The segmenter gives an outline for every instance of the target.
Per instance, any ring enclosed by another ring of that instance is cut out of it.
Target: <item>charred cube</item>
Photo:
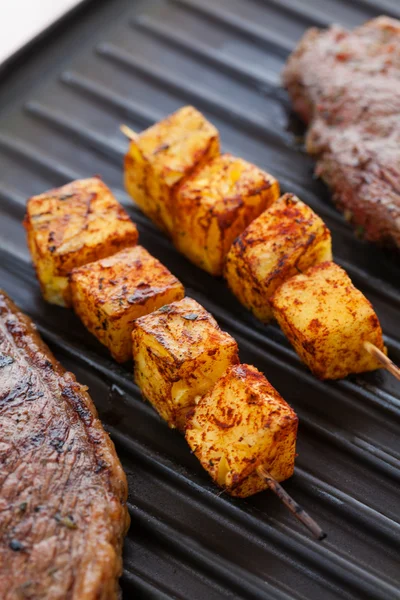
[[[214,275],[221,275],[225,258],[234,239],[258,216],[279,197],[279,184],[273,177],[252,164],[228,154],[223,154],[213,159],[198,169],[179,186],[176,193],[173,238],[177,249],[198,266]]]
[[[283,481],[293,474],[296,451],[296,442],[298,419],[295,413],[263,375],[253,366],[242,364],[229,368],[225,373],[196,405],[191,412],[187,422],[186,438],[192,450],[216,483],[233,496],[245,497],[266,489],[269,484],[257,473],[257,468],[262,466],[278,481]]]
[[[250,309],[260,321],[267,322],[273,318],[272,310],[268,299],[285,280],[320,262],[331,260],[332,256],[330,231],[320,217],[309,207],[292,194],[285,194],[250,224],[247,228],[234,242],[227,256],[224,274],[230,288],[244,306]]]
[[[127,191],[143,212],[168,234],[172,236],[173,226],[173,199],[176,186],[197,166],[206,162],[220,153],[219,135],[218,131],[201,113],[191,106],[185,106],[168,117],[154,125],[138,135],[137,139],[131,141],[125,160],[125,184]]]
[[[355,288],[345,271],[333,262],[325,262],[311,268],[304,273],[287,280],[275,293],[271,300],[275,318],[303,361],[319,379],[336,379],[345,377],[350,374],[379,369],[381,364],[364,349],[364,341],[370,342],[385,352],[380,323],[372,306],[362,292]]]
[[[170,426],[184,430],[186,414],[199,398],[204,395],[229,366],[238,363],[238,350],[236,341],[228,334],[221,330],[212,315],[194,300],[189,298],[184,299],[165,306],[153,313],[139,319],[135,322],[133,332],[133,353],[135,365],[135,378],[144,395]]]
[[[71,306],[71,300],[68,276],[72,269],[112,254],[128,246],[137,244],[138,233],[135,225],[121,205],[116,200],[108,187],[98,177],[84,180],[78,180],[29,199],[27,205],[27,211],[24,223],[27,233],[28,245],[45,300],[61,306]]]
[[[73,306],[75,311],[89,331],[95,335],[110,351],[117,362],[124,362],[132,358],[132,330],[136,319],[153,311],[167,303],[184,298],[184,288],[171,272],[141,246],[130,247],[112,256],[73,270],[70,276]]]

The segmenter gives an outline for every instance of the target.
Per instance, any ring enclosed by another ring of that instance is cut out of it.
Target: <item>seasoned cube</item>
[[[205,119],[203,115],[191,106],[186,106],[143,132],[138,136],[137,140],[131,141],[130,146],[125,158],[125,185],[128,192],[144,213],[148,216],[164,231],[171,235],[173,227],[173,196],[176,185],[198,165],[219,154],[219,135],[217,129]]]
[[[228,492],[235,496],[245,497],[261,491],[267,487],[265,480],[257,474],[257,467],[262,466],[279,482],[293,475],[296,452],[296,439],[298,420],[295,413],[263,375],[255,367],[242,364],[229,368],[210,390],[197,404],[188,417],[186,432],[186,439],[202,465],[216,482]]]
[[[222,154],[198,169],[177,188],[175,204],[173,240],[177,248],[193,262],[213,275],[221,275],[225,257],[234,239],[259,215],[279,197],[279,184],[273,177],[250,163],[229,154]]]
[[[355,288],[345,271],[333,262],[325,262],[311,268],[307,271],[288,280],[277,290],[271,301],[275,318],[301,358],[319,379],[336,379],[344,377],[351,373],[358,373],[378,369],[381,364],[363,348],[364,341],[369,341],[381,350],[386,351],[383,343],[381,326],[371,304],[360,291]]]
[[[267,323],[272,317],[272,310],[268,300],[278,287],[288,278],[318,263],[332,259],[331,240],[330,232],[322,220],[311,209],[292,194],[285,194],[254,221],[247,228],[234,242],[227,256],[224,271],[224,275],[230,288],[244,306],[250,309],[258,319]]]
[[[133,332],[133,353],[135,365],[135,378],[144,395],[170,426],[184,430],[186,414],[196,401],[200,397],[209,389],[228,367],[238,362],[238,349],[235,340],[229,335],[221,330],[212,315],[194,300],[189,298],[164,306],[156,312],[141,318],[135,322]]]
[[[64,306],[71,306],[71,301],[68,275],[73,268],[110,255],[126,247],[135,245],[138,238],[136,227],[120,204],[116,200],[109,189],[100,179],[96,178],[74,181],[60,188],[52,190],[29,199],[27,205],[27,212],[24,223],[26,228],[28,245],[44,297],[48,302]]]
[[[110,351],[115,360],[122,362],[129,360],[132,355],[132,330],[136,319],[153,311],[170,302],[181,299],[184,295],[184,289],[181,283],[171,274],[169,270],[153,257],[140,245],[132,248],[128,248],[112,256],[73,270],[70,277],[73,306],[77,314],[85,325]]]

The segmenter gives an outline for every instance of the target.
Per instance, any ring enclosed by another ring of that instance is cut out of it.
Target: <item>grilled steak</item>
[[[344,211],[347,218],[356,224],[369,240],[400,247],[400,21],[384,17],[379,17],[350,32],[335,25],[324,32],[314,28],[307,32],[287,62],[283,75],[283,81],[292,99],[295,110],[310,127],[307,137],[307,150],[318,157],[316,171],[332,188],[336,204]]]
[[[3,600],[37,599],[60,600],[114,599],[118,597],[118,578],[121,572],[121,555],[123,538],[129,522],[126,506],[127,488],[126,479],[113,445],[97,417],[94,405],[84,386],[79,385],[73,375],[63,369],[37,334],[34,326],[27,317],[21,314],[7,296],[0,292],[0,596]]]

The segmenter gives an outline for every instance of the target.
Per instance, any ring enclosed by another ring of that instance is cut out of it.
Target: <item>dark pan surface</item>
[[[398,0],[322,0],[183,0],[88,2],[3,69],[0,98],[0,284],[35,321],[59,359],[88,385],[105,425],[111,433],[129,479],[132,525],[125,544],[124,599],[139,598],[214,600],[221,598],[321,599],[354,598],[400,599],[399,578],[400,386],[385,371],[333,383],[320,383],[306,371],[276,326],[263,327],[238,305],[221,281],[211,278],[181,257],[132,204],[123,190],[121,160],[127,144],[118,128],[122,121],[139,130],[188,102],[195,105],[220,128],[224,148],[262,166],[279,178],[284,191],[294,191],[325,219],[332,231],[336,258],[373,303],[382,322],[391,356],[400,363],[399,260],[358,239],[332,205],[326,188],[312,177],[313,163],[301,147],[302,126],[290,115],[287,97],[279,87],[279,74],[286,56],[307,27],[336,21],[350,28],[382,12],[400,16]],[[166,264],[185,283],[188,293],[204,304],[240,343],[242,360],[258,366],[298,412],[300,421],[296,475],[284,485],[316,517],[330,537],[322,544],[315,543],[269,492],[240,502],[219,493],[177,433],[171,432],[142,399],[131,379],[131,366],[118,367],[71,312],[44,304],[27,253],[22,222],[26,197],[75,178],[101,174],[138,224],[143,245]]]

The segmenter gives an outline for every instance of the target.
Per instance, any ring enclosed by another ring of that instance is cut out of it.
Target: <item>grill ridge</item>
[[[112,44],[101,44],[97,49],[100,55],[132,70],[164,87],[180,94],[185,102],[194,103],[203,109],[211,112],[219,117],[245,129],[250,130],[253,135],[267,139],[269,142],[290,147],[291,136],[281,133],[277,134],[272,128],[272,124],[268,125],[260,116],[246,116],[234,105],[224,101],[210,90],[205,92],[196,85],[188,81],[184,82],[174,74],[158,67],[142,58],[137,58],[120,48]]]
[[[254,23],[245,22],[234,14],[225,12],[215,5],[211,6],[199,0],[169,0],[172,2],[192,11],[196,12],[207,19],[213,20],[225,28],[230,28],[238,34],[247,38],[254,43],[265,45],[269,49],[284,57],[293,50],[293,44],[288,43],[287,39],[274,31],[268,31]]]
[[[152,36],[161,40],[172,46],[191,54],[196,58],[208,63],[234,77],[238,78],[260,90],[265,91],[271,88],[274,89],[279,85],[279,77],[265,73],[256,73],[244,63],[231,59],[223,53],[215,49],[209,49],[206,45],[179,32],[174,31],[165,25],[145,16],[141,16],[132,21],[132,27],[145,32]]]

